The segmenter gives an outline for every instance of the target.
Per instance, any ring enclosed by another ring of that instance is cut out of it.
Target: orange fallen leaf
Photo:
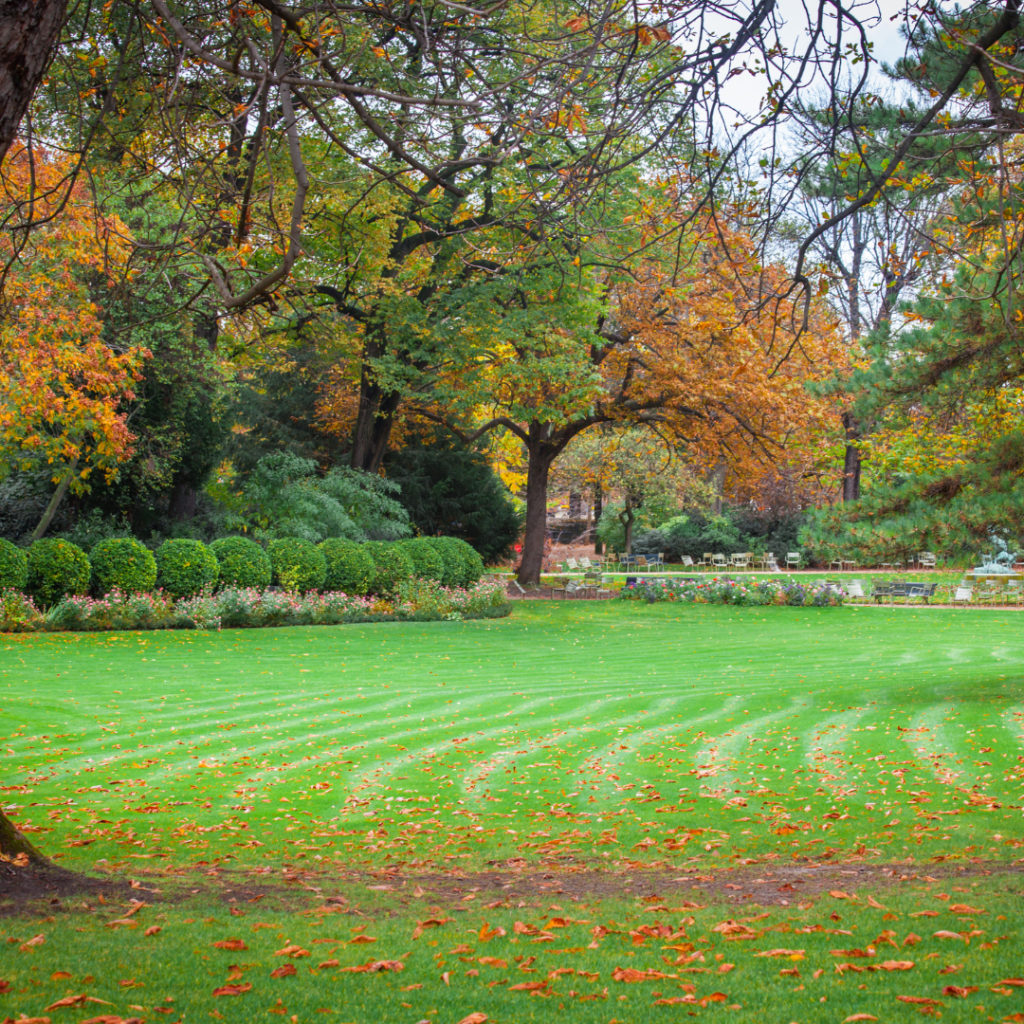
[[[770,957],[785,956],[798,957],[802,958],[805,954],[805,949],[774,948],[767,950],[761,951],[754,954],[755,957]]]
[[[1008,1022],[1012,1022],[1012,1024],[1024,1024],[1024,1013],[1020,1012],[1016,1012],[1003,1018],[1003,1021]]]
[[[270,976],[272,978],[278,978],[291,976],[295,976],[297,972],[295,965],[288,963],[271,971]]]
[[[898,960],[886,960],[879,964],[873,966],[880,970],[891,971],[901,971],[913,969],[915,965],[914,962]]]
[[[487,1015],[481,1012],[473,1012],[459,1021],[458,1024],[485,1024],[489,1019]]]
[[[975,908],[965,904],[953,904],[948,908],[950,912],[963,915],[984,914],[988,912],[981,908]]]
[[[934,938],[949,939],[957,939],[967,941],[965,937],[959,933],[946,930],[940,930],[932,934]]]
[[[656,970],[639,970],[631,968],[621,968],[617,967],[613,970],[612,977],[613,980],[628,983],[634,983],[648,980],[675,979],[679,975],[669,974]]]
[[[940,1000],[923,997],[901,995],[897,995],[896,999],[902,1002],[915,1005],[934,1006],[939,1006],[943,1005]]]
[[[56,1001],[45,1008],[47,1011],[57,1008],[79,1006],[89,1003],[94,1003],[104,1005],[114,1005],[108,1001],[82,994],[66,997]]]
[[[161,927],[155,925],[146,928],[144,932],[144,936],[149,937],[156,935],[162,931]]]
[[[863,1013],[857,1013],[844,1018],[843,1024],[850,1024],[850,1022],[867,1021],[876,1021],[879,1019],[871,1014]]]
[[[290,944],[285,947],[275,952],[273,956],[286,956],[295,958],[311,956],[308,951],[295,944]]]
[[[125,1018],[118,1015],[109,1014],[89,1018],[79,1024],[143,1024],[142,1019],[137,1017]],[[24,1024],[24,1020],[20,1018],[15,1024]]]
[[[24,943],[20,947],[21,951],[27,951],[44,944],[46,940],[44,934],[38,934]]]
[[[216,948],[224,950],[237,951],[243,951],[248,949],[247,944],[242,940],[238,938],[230,938],[225,940],[215,941],[212,945]]]
[[[838,890],[831,890],[829,893],[830,896],[837,899],[853,899],[854,897],[844,891]]]
[[[329,959],[318,964],[318,969],[325,969],[339,966],[340,962],[336,959]]]
[[[735,965],[731,963],[722,963],[718,968],[717,973],[724,974],[729,972],[735,969]]]
[[[251,983],[245,983],[241,984],[232,984],[219,987],[214,990],[212,994],[214,997],[227,996],[236,996],[244,993],[250,991],[253,987]]]
[[[509,987],[509,991],[529,991],[527,992],[537,991],[546,988],[550,984],[546,981],[526,982],[518,983]]]
[[[507,968],[507,960],[495,957],[486,956],[478,958],[478,962],[483,965],[503,969]]]
[[[360,934],[351,939],[348,944],[369,944],[377,941],[376,937],[372,937],[364,934]],[[288,954],[291,955],[304,955],[301,953],[297,954]]]
[[[441,918],[432,918],[417,922],[417,924],[413,932],[412,939],[418,939],[426,928],[439,927],[452,919],[448,917]]]
[[[495,937],[502,937],[507,934],[505,929],[499,926],[492,929],[485,921],[481,927],[478,933],[480,941],[486,942]]]
[[[423,987],[422,983],[414,983],[404,986],[400,987],[399,991],[405,992],[408,991],[412,991],[421,989]]]
[[[841,956],[859,958],[865,958],[875,956],[874,950],[867,951],[859,948],[845,950],[830,950],[831,954],[835,956]]]
[[[942,991],[943,995],[956,998],[965,998],[969,995],[979,990],[977,986],[964,986],[946,985]]]
[[[1024,987],[1024,979],[1016,978],[1002,979],[998,984],[1006,986]]]
[[[404,963],[399,960],[382,960],[380,961],[374,961],[367,964],[341,968],[340,973],[376,973],[388,971],[400,971],[404,970]]]
[[[670,1005],[689,1004],[693,1005],[697,1003],[696,997],[690,994],[685,996],[678,996],[656,999],[653,1005]]]

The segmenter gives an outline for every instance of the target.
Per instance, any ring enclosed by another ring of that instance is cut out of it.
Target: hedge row
[[[266,549],[248,538],[232,537],[217,540],[208,546],[197,540],[179,539],[165,541],[154,553],[134,538],[117,538],[100,541],[88,556],[78,546],[61,539],[39,539],[26,550],[0,538],[0,588],[25,592],[42,606],[51,607],[66,597],[90,593],[100,597],[116,590],[124,594],[145,593],[158,586],[174,598],[187,598],[214,588],[266,588],[273,582],[289,592],[332,591],[357,596],[372,594],[392,598],[410,579],[434,580],[447,587],[464,588],[474,586],[484,573],[480,555],[466,542],[452,537],[423,537],[390,543],[372,542],[361,544],[341,539],[328,539],[319,545],[293,538],[272,541]]]

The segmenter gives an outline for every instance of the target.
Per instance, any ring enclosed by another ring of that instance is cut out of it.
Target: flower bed
[[[216,592],[207,590],[195,596],[176,600],[163,590],[128,595],[116,590],[101,599],[72,595],[42,613],[29,598],[14,590],[0,591],[0,632],[32,632],[243,628],[395,621],[431,621],[502,617],[511,612],[503,581],[489,576],[468,589],[453,588],[422,580],[408,581],[392,599],[348,595],[338,592],[300,594],[295,592],[249,588],[229,588]]]
[[[836,606],[843,604],[844,596],[841,590],[823,583],[802,584],[794,581],[782,581],[766,580],[758,582],[738,580],[727,577],[712,577],[700,580],[640,579],[622,588],[618,597],[625,600],[645,600],[649,602],[674,601],[707,604],[727,604],[745,606]]]

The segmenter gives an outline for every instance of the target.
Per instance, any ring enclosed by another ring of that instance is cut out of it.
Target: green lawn
[[[0,1012],[38,1014],[58,996],[87,993],[115,1004],[54,1009],[54,1024],[115,1012],[147,1018],[166,995],[185,1020],[265,1018],[283,1008],[300,1020],[453,1022],[477,1010],[500,1022],[551,1019],[557,1001],[575,1021],[674,1020],[690,1011],[752,1021],[839,1021],[856,1012],[909,1021],[924,1005],[896,1002],[898,993],[942,1000],[947,1019],[982,1020],[1024,1010],[1024,987],[984,988],[1021,971],[1019,891],[1012,868],[1022,843],[1022,647],[1017,613],[869,608],[809,609],[522,601],[509,620],[196,633],[0,637],[0,728],[5,806],[41,847],[71,869],[119,869],[179,901],[148,907],[121,927],[125,906],[7,919],[0,940],[45,935],[46,942],[1,958]],[[910,860],[900,892],[879,889],[883,876],[851,875],[851,900],[820,893],[782,904],[772,874],[815,863],[858,872]],[[274,894],[235,921],[226,898],[206,892],[207,871],[247,883],[293,878],[294,899]],[[834,972],[831,948],[865,947],[888,928],[900,949],[878,946],[878,957],[915,961],[907,971]],[[581,869],[615,879],[605,895],[558,897],[557,881]],[[409,953],[404,972],[348,973],[315,965],[334,959],[347,966]],[[757,938],[735,942],[713,928],[728,917],[760,915]],[[289,940],[311,951],[292,977],[268,978]],[[362,906],[360,913],[310,913],[333,891]],[[612,979],[616,966],[678,975],[633,984]],[[540,943],[512,928],[517,920],[541,930],[553,916],[567,919]],[[214,999],[232,964],[252,990]],[[701,889],[734,877],[740,909]],[[553,878],[550,896],[518,881],[534,867]],[[439,896],[428,879],[460,878],[462,896]],[[805,949],[792,963],[752,955],[774,947]],[[665,924],[676,938],[629,935],[641,924]],[[414,922],[434,916],[454,919],[413,939]],[[491,867],[511,882],[474,885],[474,872]],[[963,1000],[941,995],[947,984],[983,987]],[[241,936],[250,950],[231,954],[209,944]],[[685,998],[694,984],[698,1005],[653,1006],[657,998]],[[514,956],[537,956],[538,973],[519,970]],[[538,997],[510,985],[548,980]],[[377,942],[346,945],[361,925]],[[937,929],[965,933],[967,942],[932,937]],[[480,940],[484,922],[508,934]],[[988,912],[983,919],[951,908],[968,905]],[[547,975],[563,966],[589,975]],[[698,1003],[718,990],[727,1002]],[[921,944],[902,945],[913,929]]]

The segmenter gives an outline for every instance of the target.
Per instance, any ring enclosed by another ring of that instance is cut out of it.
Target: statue
[[[973,569],[975,575],[1005,575],[1013,573],[1013,566],[1017,558],[1017,552],[1010,552],[1006,541],[993,534],[988,537],[998,551],[995,555],[987,554],[982,556],[982,565]]]

